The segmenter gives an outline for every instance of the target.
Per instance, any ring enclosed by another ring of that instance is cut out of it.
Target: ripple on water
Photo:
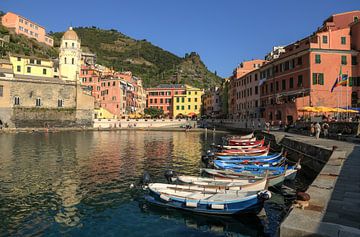
[[[203,236],[262,236],[268,233],[272,234],[281,220],[284,202],[280,197],[276,197],[266,205],[268,218],[249,218],[233,219],[209,218],[171,210],[155,209],[143,204],[142,193],[129,188],[130,184],[137,184],[145,171],[149,172],[153,181],[165,181],[163,174],[166,169],[172,169],[182,174],[197,175],[201,166],[200,159],[203,150],[209,148],[209,144],[220,142],[222,133],[210,134],[177,132],[121,131],[119,132],[68,132],[49,134],[0,134],[2,149],[0,156],[0,217],[0,234],[6,236]]]

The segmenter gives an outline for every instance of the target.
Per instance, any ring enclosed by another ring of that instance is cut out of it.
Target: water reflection
[[[186,212],[180,210],[166,209],[149,205],[145,203],[140,203],[140,207],[143,212],[153,216],[171,220],[179,224],[182,224],[189,228],[217,235],[234,236],[264,236],[263,228],[261,220],[257,216],[251,215],[245,215],[237,217],[217,217],[202,215],[198,215]]]
[[[154,181],[164,181],[163,174],[166,169],[173,169],[186,174],[198,174],[200,163],[199,158],[204,148],[217,139],[220,141],[221,134],[208,136],[201,133],[135,131],[122,131],[118,132],[70,132],[47,134],[36,133],[0,134],[1,149],[0,156],[0,223],[0,235],[66,235],[87,236],[90,229],[92,235],[103,235],[95,226],[103,220],[107,220],[126,218],[129,211],[138,214],[137,219],[152,218],[148,216],[142,217],[143,213],[137,213],[133,205],[125,214],[123,209],[132,199],[129,189],[129,185],[138,181],[145,170],[149,172]],[[108,222],[105,222],[103,227],[106,234]],[[114,230],[114,235],[121,230]]]

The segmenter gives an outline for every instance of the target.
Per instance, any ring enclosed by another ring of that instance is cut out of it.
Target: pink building
[[[265,60],[255,59],[256,60],[245,61],[241,63],[238,67],[234,69],[233,74],[230,79],[229,83],[228,94],[229,92],[228,103],[229,107],[228,108],[229,118],[239,118],[241,115],[240,109],[241,110],[245,109],[245,107],[239,107],[241,106],[245,106],[245,100],[247,100],[247,95],[243,93],[249,93],[248,96],[250,96],[250,87],[251,87],[251,100],[254,100],[253,96],[257,98],[260,94],[255,94],[255,84],[258,84],[258,80],[259,78],[257,74],[251,75],[247,75],[252,71],[257,70],[265,63]],[[255,103],[253,101],[254,105],[255,107]],[[249,87],[250,82],[251,86]],[[247,76],[245,79],[246,74]],[[243,91],[246,90],[246,92]]]
[[[3,25],[8,28],[13,30],[17,34],[22,34],[30,38],[33,38],[40,42],[44,43],[50,46],[53,46],[53,38],[46,34],[46,32],[45,28],[34,22],[14,13],[10,12],[7,12],[2,18],[2,25]]]

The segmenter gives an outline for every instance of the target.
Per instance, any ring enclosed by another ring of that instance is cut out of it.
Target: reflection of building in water
[[[83,162],[87,163],[89,161],[83,159],[77,154],[81,154],[83,155],[87,153],[85,149],[85,144],[81,141],[83,140],[80,134],[67,141],[62,138],[61,144],[63,145],[69,142],[73,144],[70,149],[63,149],[59,146],[57,151],[59,154],[61,160],[58,163],[59,172],[56,180],[52,184],[53,189],[54,191],[60,199],[60,208],[58,208],[58,211],[54,218],[57,223],[62,224],[68,226],[78,226],[80,223],[80,214],[77,205],[81,202],[83,194],[80,190],[81,180],[81,171]],[[91,147],[91,144],[89,144],[89,139],[86,139],[87,145]]]
[[[76,226],[80,224],[80,218],[78,208],[75,206],[80,203],[81,199],[81,194],[78,190],[80,183],[79,178],[77,172],[71,171],[63,171],[63,176],[57,181],[53,184],[53,188],[56,193],[61,199],[61,207],[58,211],[54,218],[57,223],[66,225],[67,226]]]
[[[189,163],[196,165],[198,164],[202,153],[202,142],[200,138],[200,134],[198,133],[190,133],[182,132],[184,133],[177,132],[176,133],[172,133],[173,137],[172,139],[173,145],[173,153],[174,157],[180,157],[185,160]]]

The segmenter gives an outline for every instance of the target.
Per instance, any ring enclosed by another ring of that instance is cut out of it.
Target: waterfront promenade
[[[312,137],[282,132],[271,132],[281,144],[286,140],[313,147],[330,152],[333,150],[333,146],[337,147],[328,159],[321,154],[316,159],[327,161],[307,191],[312,196],[308,206],[303,209],[294,208],[281,225],[280,230],[280,236],[305,236],[317,233],[320,236],[360,236],[360,171],[360,146],[354,143],[325,139],[316,139]]]

